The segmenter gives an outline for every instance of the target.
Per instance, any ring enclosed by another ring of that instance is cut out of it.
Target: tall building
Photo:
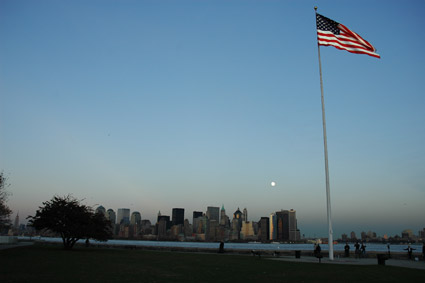
[[[19,210],[17,214],[17,216],[16,214],[14,225],[14,227],[17,231],[19,228],[19,220],[20,222],[19,217]]]
[[[198,218],[203,216],[203,212],[193,211],[193,218],[192,222],[193,230],[194,233],[197,233],[199,223],[200,219],[201,218]]]
[[[261,217],[260,221],[259,222],[259,227],[258,240],[260,240],[262,242],[267,242],[269,239],[269,218],[267,217]]]
[[[192,226],[189,222],[188,219],[185,219],[184,222],[184,233],[185,237],[188,237],[192,236],[193,231],[193,227]]]
[[[219,207],[214,207],[208,206],[207,209],[206,215],[209,220],[213,220],[217,221],[218,224],[219,222]]]
[[[160,239],[166,236],[168,228],[167,229],[167,224],[168,222],[166,218],[161,216],[161,217],[156,225],[157,234],[157,238]]]
[[[203,214],[203,215],[196,218],[196,227],[193,227],[193,230],[194,228],[196,234],[203,234],[207,233],[207,218],[205,214]]]
[[[172,211],[172,225],[184,225],[184,208],[173,208]]]
[[[300,232],[297,227],[296,211],[292,209],[290,210],[283,210],[276,212],[276,216],[277,232],[276,239],[282,241],[295,241],[300,240]]]
[[[240,238],[240,231],[241,227],[237,218],[233,218],[232,220],[231,227],[230,240],[239,240]]]
[[[153,231],[152,226],[150,220],[142,220],[141,223],[141,233],[144,235],[153,234]]]
[[[276,212],[277,222],[277,240],[284,241],[289,241],[289,211],[287,210],[283,210]]]
[[[106,209],[102,206],[100,206],[96,208],[95,213],[101,213],[106,216]]]
[[[296,241],[300,240],[300,232],[297,227],[296,211],[294,209],[290,209],[292,210],[289,210],[289,240],[292,241]]]
[[[106,213],[106,217],[113,225],[116,224],[116,215],[113,209],[108,209]]]
[[[222,207],[220,211],[220,225],[227,227],[229,226],[229,218],[226,214],[224,207],[224,205],[222,205]]]
[[[244,208],[243,210],[242,217],[242,221],[247,222],[248,222],[248,215],[247,208]]]
[[[277,218],[275,213],[271,213],[270,215],[269,224],[269,232],[270,234],[269,239],[272,240],[276,240],[277,238]]]
[[[167,230],[171,228],[171,225],[170,216],[165,215],[161,215],[160,211],[159,211],[157,219],[157,227],[159,223],[162,219],[166,225],[165,227],[166,227],[165,229]]]
[[[203,215],[203,212],[195,211],[193,211],[193,220]]]
[[[235,219],[236,219],[242,223],[242,213],[239,209],[239,208],[234,212],[233,217]]]
[[[419,238],[423,239],[424,241],[425,239],[425,228],[421,229],[423,230],[418,231],[418,234]]]
[[[206,236],[206,240],[211,241],[216,241],[216,235],[217,229],[219,225],[218,221],[214,219],[212,220],[207,220],[207,227]]]
[[[232,225],[232,239],[235,240],[240,239],[240,233],[242,226],[242,212],[238,209],[234,212],[233,216]]]
[[[248,239],[254,239],[255,234],[254,230],[253,223],[248,221],[243,221],[240,233],[240,238],[243,239],[247,240]]]
[[[117,212],[117,223],[119,224],[123,224],[130,223],[130,209],[124,208],[119,208]]]
[[[131,214],[130,223],[132,225],[139,225],[141,224],[141,220],[142,220],[140,212],[136,211],[135,211]]]

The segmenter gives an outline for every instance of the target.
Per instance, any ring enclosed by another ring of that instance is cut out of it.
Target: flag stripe
[[[345,26],[323,16],[319,14],[316,14],[317,33],[318,43],[319,45],[328,46],[333,46],[338,49],[347,51],[353,53],[360,54],[364,54],[378,58],[380,58],[380,55],[376,53],[376,49],[368,42],[356,33],[352,31]]]
[[[368,42],[361,37],[356,33],[348,29],[348,28],[341,24],[339,24],[339,27],[342,32],[349,35],[348,36],[348,37],[352,37],[354,38],[362,44],[366,46],[370,49],[374,51],[376,51],[374,47]]]
[[[332,34],[331,36],[325,35],[321,34],[323,33],[318,33],[318,41],[320,45],[331,46],[339,46],[341,50],[346,50],[350,52],[353,51],[358,51],[355,53],[357,53],[361,54],[362,52],[365,54],[372,55],[372,53],[374,57],[378,57],[379,55],[367,48],[355,41],[348,39],[344,38],[344,36],[336,36]]]
[[[367,48],[365,47],[357,41],[353,40],[350,38],[343,35],[336,36],[332,34],[327,34],[320,32],[318,32],[319,40],[328,41],[337,41],[346,46],[356,46],[356,47],[365,49],[370,51],[370,48]]]
[[[380,58],[381,57],[377,54],[373,52],[368,51],[359,49],[347,48],[336,42],[321,43],[319,42],[320,45],[325,46],[333,46],[338,49],[343,50],[345,50],[352,53],[360,54],[364,54],[372,56],[378,58]]]

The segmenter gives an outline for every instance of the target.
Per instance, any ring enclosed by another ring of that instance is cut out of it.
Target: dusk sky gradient
[[[350,28],[375,46],[382,59],[353,54],[330,47],[321,47],[328,141],[332,214],[335,238],[345,233],[373,230],[380,234],[400,234],[403,229],[412,229],[415,234],[425,226],[425,16],[425,1],[200,1],[21,1],[1,0],[0,5],[0,168],[8,178],[11,195],[8,202],[14,217],[18,211],[22,222],[44,202],[56,195],[70,194],[92,206],[102,205],[107,209],[129,208],[140,212],[143,219],[154,221],[159,210],[168,216],[175,207],[185,207],[185,217],[192,221],[192,211],[206,211],[207,206],[224,206],[229,217],[238,208],[247,208],[249,220],[254,221],[281,209],[296,209],[300,233],[309,236],[327,236],[325,176],[318,59],[314,6],[318,6],[318,12]]]

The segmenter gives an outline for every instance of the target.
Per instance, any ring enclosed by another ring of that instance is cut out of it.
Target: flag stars
[[[338,27],[339,24],[336,22],[319,14],[316,14],[317,24],[317,29],[320,30],[325,31],[329,31],[333,33],[334,34],[338,35],[340,34],[340,30]]]

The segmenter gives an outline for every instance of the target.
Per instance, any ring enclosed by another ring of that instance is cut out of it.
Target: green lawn
[[[363,266],[320,264],[288,262],[254,258],[249,256],[151,251],[135,250],[86,248],[78,247],[70,251],[65,251],[59,246],[41,246],[36,245],[4,250],[0,250],[0,282],[149,282],[296,282],[377,282],[422,282],[425,278],[425,271],[387,266]]]

